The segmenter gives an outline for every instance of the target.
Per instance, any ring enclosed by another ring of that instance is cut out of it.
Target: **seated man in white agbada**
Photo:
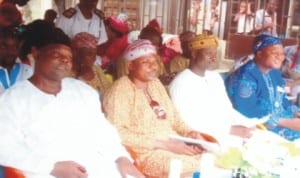
[[[0,128],[1,132],[0,137],[0,165],[16,168],[22,172],[26,177],[35,178],[94,178],[109,177],[114,178],[121,177],[125,178],[129,175],[139,178],[145,178],[133,165],[130,157],[121,143],[117,133],[114,129],[106,120],[101,110],[101,106],[97,92],[89,86],[78,80],[63,77],[71,70],[72,59],[72,55],[69,38],[59,29],[54,27],[49,27],[46,33],[37,32],[32,38],[32,53],[35,59],[35,70],[33,76],[27,80],[18,83],[6,91],[0,98]]]
[[[195,129],[210,134],[215,137],[216,137],[219,142],[227,142],[225,135],[231,134],[230,141],[235,135],[239,144],[244,138],[248,138],[252,136],[252,132],[255,128],[255,122],[252,123],[246,118],[234,109],[227,95],[223,80],[220,74],[212,69],[216,68],[217,54],[218,40],[215,36],[201,35],[197,35],[196,37],[190,40],[189,45],[191,52],[190,66],[176,76],[169,86],[169,93],[173,102],[183,118],[187,123]]]

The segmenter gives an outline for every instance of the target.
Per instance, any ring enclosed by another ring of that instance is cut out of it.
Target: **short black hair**
[[[13,27],[3,27],[5,28],[1,28],[0,31],[0,39],[6,39],[10,38],[15,39],[19,39],[19,34],[17,30],[17,28]]]
[[[31,48],[35,46],[38,50],[39,49],[50,44],[63,44],[67,46],[71,46],[70,38],[60,29],[55,27],[50,23],[48,21],[42,20],[36,20],[24,27],[24,33],[22,36],[22,43],[20,51],[20,58],[24,57],[31,52]]]

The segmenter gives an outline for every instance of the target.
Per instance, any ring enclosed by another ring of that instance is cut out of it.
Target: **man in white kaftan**
[[[248,119],[235,110],[233,108],[230,100],[227,95],[223,79],[219,73],[212,70],[216,59],[218,42],[215,36],[198,35],[189,42],[189,46],[192,51],[190,67],[178,74],[174,79],[169,86],[169,93],[172,100],[185,122],[194,129],[214,136],[222,145],[235,144],[240,144],[243,140],[243,138],[251,137],[251,130],[246,127],[253,126]]]
[[[108,40],[107,36],[104,23],[100,16],[100,11],[96,9],[91,12],[92,13],[92,17],[88,19],[84,17],[84,16],[78,5],[75,6],[77,7],[66,10],[57,20],[57,27],[61,28],[71,39],[78,33],[83,32],[87,32],[93,35],[97,38],[98,38],[98,44],[100,44]]]
[[[89,178],[114,178],[121,177],[116,167],[112,163],[120,157],[128,154],[121,145],[117,133],[114,129],[107,121],[102,113],[98,95],[91,87],[75,79],[65,78],[62,82],[62,89],[56,96],[43,92],[27,80],[18,83],[6,92],[0,98],[0,106],[1,110],[0,115],[1,121],[0,128],[1,132],[0,139],[0,164],[13,166],[19,168],[28,178],[51,178],[50,172],[53,168],[55,163],[59,161],[70,160],[74,161],[84,166],[89,174]]]
[[[173,102],[184,120],[193,128],[212,135],[218,139],[219,141],[223,140],[224,136],[230,132],[231,125],[235,123],[235,119],[244,118],[242,115],[232,108],[232,105],[227,95],[223,80],[220,74],[214,71],[206,71],[203,77],[193,73],[190,69],[186,69],[178,74],[171,83],[169,87],[169,92]]]

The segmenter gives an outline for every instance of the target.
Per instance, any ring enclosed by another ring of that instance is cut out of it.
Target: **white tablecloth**
[[[204,153],[201,157],[201,178],[231,178],[232,172],[232,170],[219,168],[215,166],[214,161],[215,158],[213,154],[209,153]]]

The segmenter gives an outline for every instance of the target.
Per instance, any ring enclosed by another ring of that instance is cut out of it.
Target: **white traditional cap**
[[[131,61],[132,61],[142,56],[148,55],[151,54],[157,54],[156,48],[155,48],[149,40],[141,39],[139,39],[128,45],[123,54],[123,56],[126,60]]]

